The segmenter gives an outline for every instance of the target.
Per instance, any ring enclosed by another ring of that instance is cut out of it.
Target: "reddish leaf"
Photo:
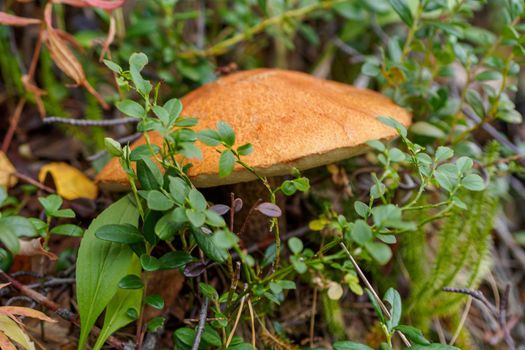
[[[282,213],[281,209],[276,205],[272,203],[266,202],[264,202],[257,206],[256,210],[269,217],[275,218],[279,217],[283,214]]]
[[[127,1],[125,0],[117,0],[113,1],[109,0],[54,0],[53,2],[57,3],[61,3],[77,7],[94,7],[108,11],[110,11],[120,7]]]
[[[86,79],[82,66],[71,50],[53,27],[52,24],[52,3],[48,3],[45,9],[44,16],[47,27],[45,32],[46,36],[46,45],[56,65],[69,77],[75,81],[76,85],[81,85],[85,87],[88,92],[92,94],[105,109],[110,108],[93,88]]]
[[[30,18],[21,17],[17,16],[8,14],[0,11],[0,24],[12,26],[25,26],[34,24],[38,24],[42,21],[38,20],[40,19]]]
[[[233,205],[235,212],[239,212],[242,208],[243,206],[243,202],[241,198],[235,198]]]

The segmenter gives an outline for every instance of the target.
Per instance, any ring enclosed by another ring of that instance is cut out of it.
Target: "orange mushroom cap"
[[[397,135],[396,131],[378,121],[377,116],[391,117],[408,127],[412,117],[407,111],[393,103],[390,99],[376,92],[332,81],[320,79],[301,72],[262,68],[235,73],[202,86],[181,99],[184,116],[197,118],[199,122],[195,129],[214,128],[220,119],[231,125],[236,134],[236,146],[251,142],[254,152],[242,159],[264,177],[290,174],[292,167],[304,170],[350,158],[365,151],[369,140],[385,140],[393,138]],[[229,177],[219,177],[218,170],[219,153],[213,148],[199,143],[203,154],[203,160],[190,160],[193,165],[187,173],[197,187],[210,187],[254,180],[254,175],[237,164]],[[101,186],[111,190],[125,189],[129,187],[128,180],[117,159],[112,159],[96,178]],[[151,132],[150,139],[153,144],[162,145],[161,135]],[[132,148],[145,143],[144,137],[133,143]]]

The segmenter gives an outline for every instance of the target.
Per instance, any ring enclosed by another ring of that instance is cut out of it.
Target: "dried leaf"
[[[25,349],[28,350],[35,350],[35,347],[33,343],[25,333],[19,324],[10,318],[6,315],[0,314],[0,349],[12,350],[10,349],[16,350],[16,349],[10,340],[14,341]],[[5,339],[7,335],[9,339]]]
[[[26,18],[8,14],[4,12],[0,11],[0,24],[11,26],[25,26],[34,24],[38,24],[41,22],[39,19],[33,18]]]
[[[88,92],[92,94],[105,109],[108,109],[109,107],[102,98],[93,88],[86,79],[84,71],[82,66],[76,57],[52,25],[52,3],[48,3],[45,8],[44,17],[46,25],[45,36],[46,41],[45,42],[50,54],[58,68],[74,81],[76,85],[81,85],[85,87]]]
[[[20,245],[20,249],[18,255],[29,256],[45,256],[52,260],[56,260],[57,256],[51,252],[45,249],[42,245],[42,238],[36,238],[31,240],[19,240]]]
[[[98,191],[97,186],[79,170],[63,162],[57,162],[53,163],[49,163],[41,168],[39,174],[39,181],[43,183],[48,173],[52,176],[57,189],[57,193],[66,199],[71,200],[81,198],[96,199]]]
[[[280,208],[276,205],[272,203],[266,202],[259,204],[256,209],[264,215],[274,218],[279,217],[283,214]]]
[[[15,306],[2,306],[0,309],[0,314],[6,315],[10,317],[19,316],[34,318],[45,321],[53,323],[57,321],[49,317],[43,313],[39,311],[30,308]]]
[[[17,350],[15,346],[14,345],[4,333],[0,331],[0,349],[11,350]]]
[[[17,182],[17,177],[12,174],[17,171],[13,165],[7,157],[3,151],[0,151],[0,186],[9,188],[15,186]]]

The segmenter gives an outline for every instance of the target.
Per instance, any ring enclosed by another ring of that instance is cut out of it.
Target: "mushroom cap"
[[[252,143],[254,152],[242,159],[264,177],[290,174],[292,167],[304,170],[350,158],[367,150],[366,142],[370,140],[385,140],[393,138],[397,135],[396,131],[375,119],[380,116],[392,117],[406,126],[410,124],[411,116],[407,111],[396,105],[388,98],[376,92],[332,81],[320,79],[301,72],[261,68],[232,74],[200,87],[182,98],[184,116],[197,118],[199,122],[195,129],[214,128],[220,119],[231,125],[236,135],[235,147],[248,143]],[[193,165],[188,172],[196,187],[210,187],[254,180],[255,176],[237,163],[231,176],[221,178],[218,174],[219,153],[215,149],[198,142],[203,154],[203,160],[190,160]],[[96,178],[102,187],[111,190],[120,190],[129,188],[128,180],[115,157],[106,166]],[[151,132],[150,139],[153,144],[162,145],[161,135]],[[145,143],[144,137],[133,143],[132,148]]]

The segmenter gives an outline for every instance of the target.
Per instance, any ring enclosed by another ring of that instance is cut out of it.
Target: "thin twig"
[[[472,303],[473,298],[469,297],[466,305],[461,318],[458,326],[454,334],[449,343],[449,345],[453,346],[459,336],[463,328],[469,313]]]
[[[21,180],[30,184],[40,189],[50,193],[55,193],[55,190],[49,187],[42,184],[29,176],[24,174],[17,171],[16,171],[11,174],[11,175],[16,177]]]
[[[228,348],[232,340],[239,322],[241,316],[245,301],[248,295],[249,294],[245,294],[241,299],[241,300],[238,312],[233,326],[229,336],[227,340],[226,345],[225,347]],[[245,285],[245,290],[247,289],[247,285]]]
[[[140,120],[140,118],[129,117],[112,119],[108,120],[100,120],[80,119],[76,119],[60,117],[53,116],[51,117],[47,117],[43,119],[43,123],[47,124],[56,123],[60,123],[73,125],[78,126],[112,126],[133,123],[138,123]]]
[[[391,316],[389,311],[376,292],[362,271],[350,252],[346,246],[342,241],[340,245],[343,249],[349,258],[352,264],[356,270],[358,274],[372,294],[380,306],[382,310],[387,316],[390,320]],[[399,336],[405,345],[409,347],[412,345],[402,332],[396,332]]]
[[[205,297],[199,313],[199,321],[196,333],[194,342],[192,348],[192,350],[198,350],[204,330],[206,322],[209,301],[208,297]]]
[[[255,349],[256,349],[256,340],[255,325],[254,312],[253,307],[251,301],[251,299],[248,299],[248,306],[250,315],[251,323],[251,330],[252,348]]]

